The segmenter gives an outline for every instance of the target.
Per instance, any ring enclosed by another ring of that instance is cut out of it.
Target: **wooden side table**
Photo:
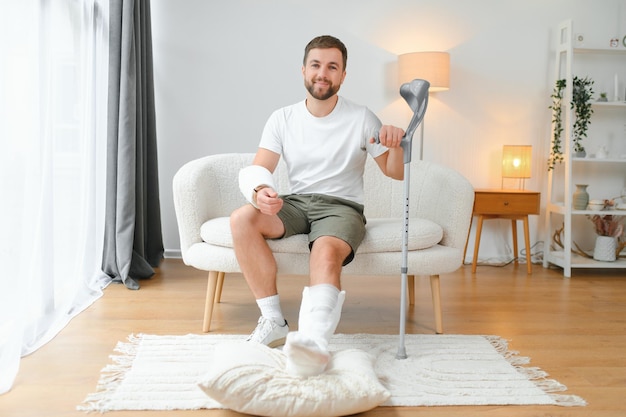
[[[513,248],[515,260],[515,264],[518,265],[517,223],[518,219],[523,221],[525,244],[527,260],[527,273],[532,274],[532,264],[530,261],[530,243],[528,219],[528,215],[538,215],[540,210],[540,192],[517,190],[476,189],[473,213],[474,216],[478,216],[478,220],[472,266],[472,273],[476,273],[477,261],[483,223],[484,220],[493,219],[510,219],[512,223]]]

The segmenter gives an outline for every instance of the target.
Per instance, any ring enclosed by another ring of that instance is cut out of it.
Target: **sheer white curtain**
[[[15,381],[21,357],[31,353],[50,340],[75,316],[100,297],[109,280],[101,271],[103,232],[106,147],[106,103],[108,56],[108,0],[0,0],[0,143],[0,394],[8,391]]]

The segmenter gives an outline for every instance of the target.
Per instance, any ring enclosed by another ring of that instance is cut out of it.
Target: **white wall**
[[[397,92],[395,76],[397,54],[431,50],[448,51],[451,55],[451,90],[431,96],[425,124],[425,158],[457,169],[477,188],[501,187],[500,164],[502,144],[533,144],[533,174],[525,188],[545,192],[550,125],[549,98],[554,76],[554,28],[565,19],[574,18],[576,33],[584,33],[589,46],[606,46],[610,37],[626,35],[626,7],[623,0],[512,0],[320,0],[313,2],[297,0],[151,0],[161,201],[165,252],[173,256],[180,248],[171,190],[173,175],[185,162],[208,154],[255,151],[267,116],[277,108],[305,98],[300,71],[304,46],[314,35],[331,34],[340,38],[348,47],[347,77],[340,94],[370,107],[386,123],[406,127],[411,113]],[[480,259],[505,258],[511,255],[509,221],[485,222]],[[531,243],[544,240],[543,217],[531,216]],[[472,254],[474,233],[472,229],[467,258]]]

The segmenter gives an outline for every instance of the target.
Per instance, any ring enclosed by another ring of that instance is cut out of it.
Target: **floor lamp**
[[[429,93],[449,90],[450,56],[448,52],[413,52],[399,55],[398,60],[398,72],[400,85],[407,83],[415,79],[423,79],[430,83]],[[424,128],[423,120],[420,126],[420,136],[419,159],[423,160]]]

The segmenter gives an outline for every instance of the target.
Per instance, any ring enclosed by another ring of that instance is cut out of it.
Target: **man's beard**
[[[339,86],[336,86],[327,80],[322,80],[328,83],[328,88],[325,93],[315,91],[315,83],[307,80],[305,82],[305,87],[314,98],[320,100],[326,100],[330,98],[336,94],[339,90]]]

